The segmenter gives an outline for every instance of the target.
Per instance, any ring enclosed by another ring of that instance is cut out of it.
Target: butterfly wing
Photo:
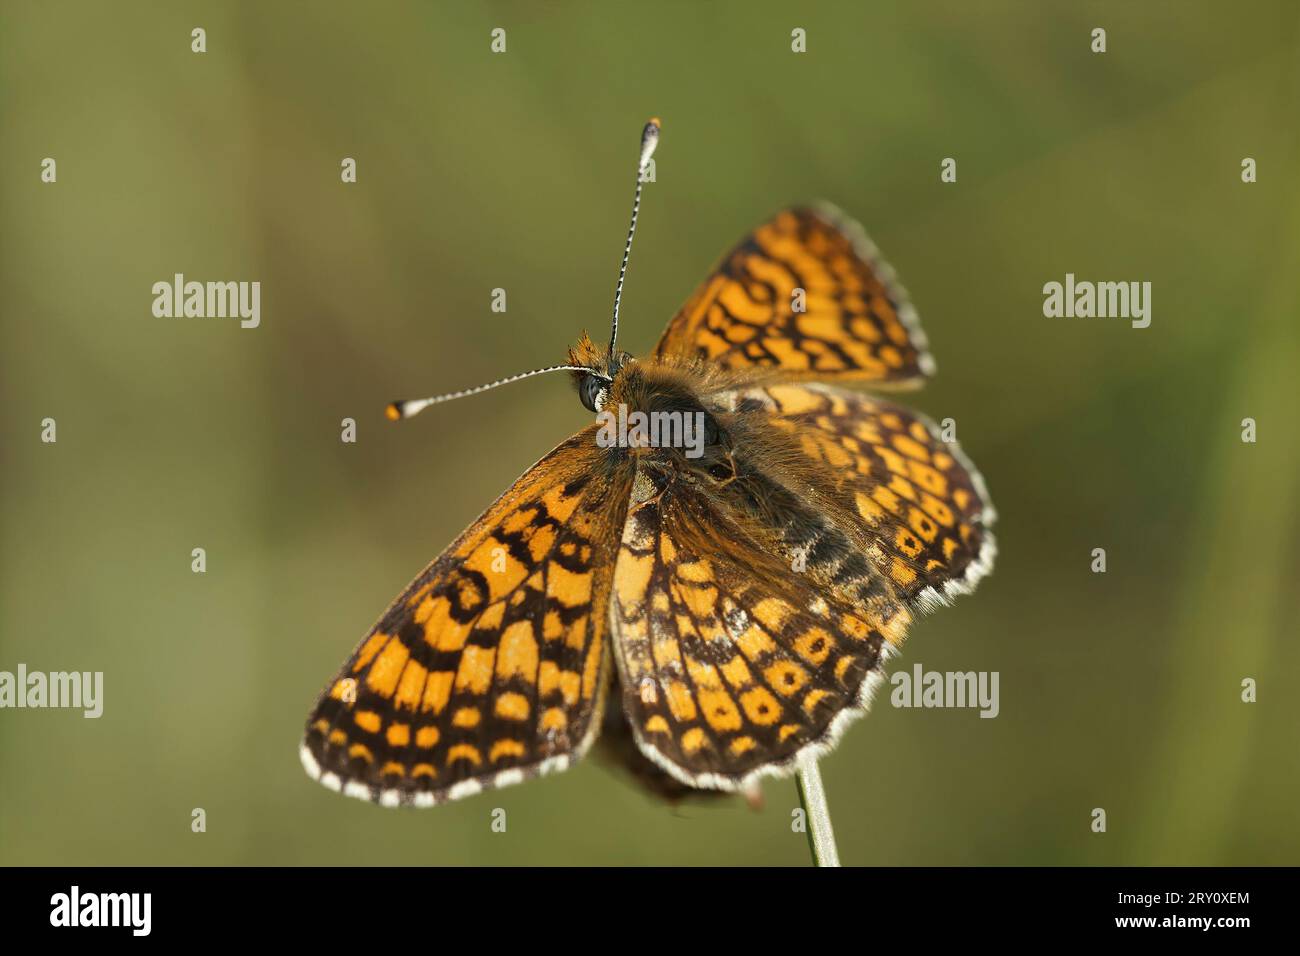
[[[821,591],[813,580],[794,573],[767,549],[764,540],[693,483],[656,476],[649,496],[631,506],[621,544],[610,611],[625,714],[641,752],[674,778],[692,787],[741,790],[759,775],[787,769],[805,746],[830,746],[845,721],[865,709],[893,640],[899,641],[910,617],[882,580],[873,601],[859,605]]]
[[[779,368],[787,379],[866,382],[899,387],[917,384],[935,371],[917,315],[907,296],[860,226],[829,205],[784,210],[752,233],[732,250],[671,321],[653,353],[663,361],[705,360],[729,369]]]
[[[735,391],[712,397],[731,443],[693,467],[668,454],[641,458],[620,547],[610,611],[625,714],[641,752],[668,773],[689,786],[734,790],[748,786],[758,775],[791,769],[802,751],[827,749],[850,720],[864,712],[890,653],[900,645],[914,614],[972,586],[992,565],[992,512],[979,478],[955,449],[941,443],[915,414],[830,386],[795,386]]]
[[[751,447],[760,448],[769,474],[785,486],[806,488],[805,496],[833,524],[843,530],[880,573],[888,577],[902,599],[915,610],[928,611],[973,588],[991,570],[997,547],[991,529],[997,515],[981,476],[956,441],[945,441],[939,428],[925,416],[894,403],[846,389],[816,384],[784,384],[722,393],[715,398],[743,419],[758,420],[759,431]],[[800,541],[795,534],[783,546],[816,556],[821,540]]]
[[[566,767],[588,748],[598,728],[607,666],[607,606],[616,547],[629,493],[630,473],[620,473],[594,440],[594,425],[563,443],[537,463],[403,591],[324,690],[308,722],[300,753],[307,772],[330,788],[387,805],[426,806]]]

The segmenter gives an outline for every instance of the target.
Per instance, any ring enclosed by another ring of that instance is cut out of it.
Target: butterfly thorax
[[[682,464],[689,462],[702,467],[730,450],[730,440],[718,417],[722,409],[716,402],[710,401],[706,383],[686,369],[652,361],[644,362],[629,358],[617,372],[602,396],[604,400],[597,408],[597,422],[617,426],[621,446],[635,459],[654,453]]]

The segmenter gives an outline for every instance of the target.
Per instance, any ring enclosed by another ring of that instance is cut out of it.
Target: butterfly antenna
[[[410,418],[432,405],[477,394],[504,385],[527,378],[556,371],[592,371],[586,367],[565,364],[536,369],[509,376],[493,382],[458,391],[421,399],[410,399],[391,402],[385,409],[385,415],[391,422]]]
[[[660,122],[658,118],[651,118],[644,128],[641,139],[640,155],[637,170],[635,191],[630,224],[621,265],[614,298],[612,329],[608,354],[613,355],[618,331],[620,302],[637,221],[645,171],[657,145],[660,133]]]
[[[643,129],[631,219],[614,298],[612,329],[609,350],[612,356],[617,337],[620,302],[638,216],[645,171],[659,140],[660,124],[659,118],[652,118]],[[421,399],[408,399],[391,402],[385,409],[385,416],[392,421],[408,419],[432,405],[481,393],[512,382],[542,374],[559,371],[584,371],[606,377],[591,367],[565,364],[546,367],[517,374],[471,388]]]

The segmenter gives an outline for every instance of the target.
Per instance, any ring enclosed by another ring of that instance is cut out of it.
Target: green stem
[[[818,765],[815,758],[808,757],[800,760],[796,778],[800,800],[806,815],[805,828],[814,865],[821,867],[840,867],[831,819]]]

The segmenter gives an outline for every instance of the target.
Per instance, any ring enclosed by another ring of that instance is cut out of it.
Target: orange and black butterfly
[[[582,403],[599,418],[536,463],[400,594],[324,690],[307,724],[300,755],[309,773],[330,788],[387,805],[427,806],[569,767],[602,733],[660,793],[749,790],[761,775],[791,772],[798,760],[826,751],[867,704],[914,616],[969,591],[992,568],[994,511],[981,479],[962,452],[919,413],[845,386],[915,387],[935,369],[909,298],[860,229],[829,207],[783,210],[735,247],[676,315],[649,357],[637,360],[616,348],[619,302],[647,164],[659,136],[657,120],[643,134],[633,213],[616,294],[611,344],[602,350],[584,334],[566,363],[462,392],[390,405],[389,418],[406,418],[434,403],[546,371],[570,370]],[[636,418],[666,427],[623,427]]]

